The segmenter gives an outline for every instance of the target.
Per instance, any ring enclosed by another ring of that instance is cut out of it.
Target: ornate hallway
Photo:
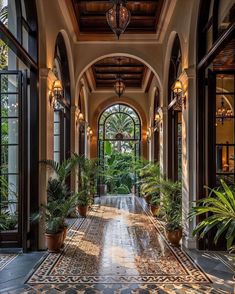
[[[229,293],[233,286],[225,285],[219,290],[212,289],[216,287],[207,275],[196,264],[192,262],[190,257],[179,248],[170,246],[164,238],[164,228],[161,222],[151,216],[143,199],[132,196],[102,196],[92,208],[86,219],[80,218],[76,219],[70,227],[64,250],[59,254],[47,254],[39,266],[26,281],[27,286],[15,291],[9,291],[9,293],[133,293]]]

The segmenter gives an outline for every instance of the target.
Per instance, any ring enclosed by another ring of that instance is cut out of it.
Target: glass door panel
[[[21,201],[19,177],[20,177],[20,141],[21,117],[20,117],[22,101],[21,102],[22,74],[20,71],[1,71],[0,74],[0,121],[0,159],[1,163],[0,174],[0,187],[1,191],[0,196],[0,214],[3,227],[0,234],[12,234],[11,240],[20,240],[20,230],[22,221],[20,212],[21,208]]]
[[[215,111],[216,121],[216,130],[215,134],[216,138],[216,177],[217,183],[219,183],[219,179],[223,178],[230,183],[235,183],[235,163],[234,159],[235,145],[235,127],[234,104],[234,91],[235,93],[234,84],[234,79],[235,75],[228,73],[217,73],[216,76],[216,92],[215,97],[216,101],[215,105],[216,109]]]

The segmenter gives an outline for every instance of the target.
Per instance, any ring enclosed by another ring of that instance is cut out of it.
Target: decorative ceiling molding
[[[127,1],[127,6],[130,10],[132,14],[131,22],[126,31],[121,37],[121,40],[118,41],[106,22],[105,12],[113,5],[108,0],[106,1],[91,0],[87,1],[83,0],[80,1],[76,0],[68,0],[68,8],[77,38],[77,42],[93,42],[98,43],[102,42],[123,43],[135,42],[136,43],[158,43],[162,33],[163,27],[165,27],[165,23],[169,18],[169,10],[177,0],[161,0],[135,1],[133,0]]]

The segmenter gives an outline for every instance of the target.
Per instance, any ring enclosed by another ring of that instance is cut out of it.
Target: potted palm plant
[[[51,202],[46,205],[41,205],[39,213],[36,214],[32,216],[32,222],[37,221],[41,219],[44,221],[45,227],[45,233],[46,245],[48,249],[48,251],[52,253],[56,253],[60,251],[62,238],[63,231],[62,228],[63,222],[63,218],[59,216],[57,216],[58,212],[54,212],[58,209],[55,205],[55,202]]]
[[[153,216],[157,216],[159,214],[160,206],[161,199],[160,196],[160,191],[158,192],[156,192],[151,195],[150,205],[150,209]]]
[[[90,159],[83,157],[85,156],[80,156],[76,154],[74,154],[75,157],[77,162],[78,170],[78,187],[79,191],[77,194],[77,208],[79,213],[82,217],[86,217],[88,209],[92,202],[93,202],[96,191],[97,178],[100,174],[99,167],[97,159]]]
[[[82,191],[77,193],[77,207],[79,214],[81,217],[85,217],[87,216],[88,208],[91,203],[91,198],[88,193],[88,189],[87,191],[86,189]]]
[[[163,195],[162,199],[162,203],[164,215],[164,219],[166,222],[165,231],[166,237],[171,244],[178,246],[182,237],[182,223],[181,225],[182,219],[182,190],[181,183],[179,182],[173,182],[169,180],[165,180],[162,184],[162,191]]]
[[[193,231],[193,236],[197,235],[202,239],[210,230],[215,229],[214,243],[216,244],[221,236],[224,235],[227,243],[227,249],[235,249],[235,192],[234,187],[229,187],[221,178],[221,187],[212,189],[205,187],[210,190],[209,196],[196,202],[198,206],[192,207],[188,217],[192,218],[201,215],[205,215],[204,220],[198,223],[198,224]]]
[[[143,162],[143,166],[139,170],[139,178],[140,190],[146,201],[150,206],[157,203],[160,195],[161,180],[162,178],[159,164],[152,162]],[[154,198],[153,200],[152,202],[152,198]]]

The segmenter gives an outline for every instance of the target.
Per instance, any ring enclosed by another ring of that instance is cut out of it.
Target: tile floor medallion
[[[164,237],[162,224],[151,217],[148,211],[144,209],[140,201],[137,197],[125,196],[121,197],[112,196],[110,197],[101,197],[100,206],[94,206],[85,220],[78,219],[70,229],[65,248],[61,254],[49,254],[46,258],[28,280],[27,284],[34,286],[41,284],[56,284],[58,288],[60,284],[73,285],[92,284],[94,288],[96,284],[103,284],[107,286],[110,284],[145,284],[145,287],[151,287],[151,284],[208,284],[210,281],[200,268],[195,265],[191,260],[180,248],[172,247],[168,244]]]
[[[0,253],[0,271],[4,269],[2,268],[4,268],[17,257],[17,254],[10,254]]]

